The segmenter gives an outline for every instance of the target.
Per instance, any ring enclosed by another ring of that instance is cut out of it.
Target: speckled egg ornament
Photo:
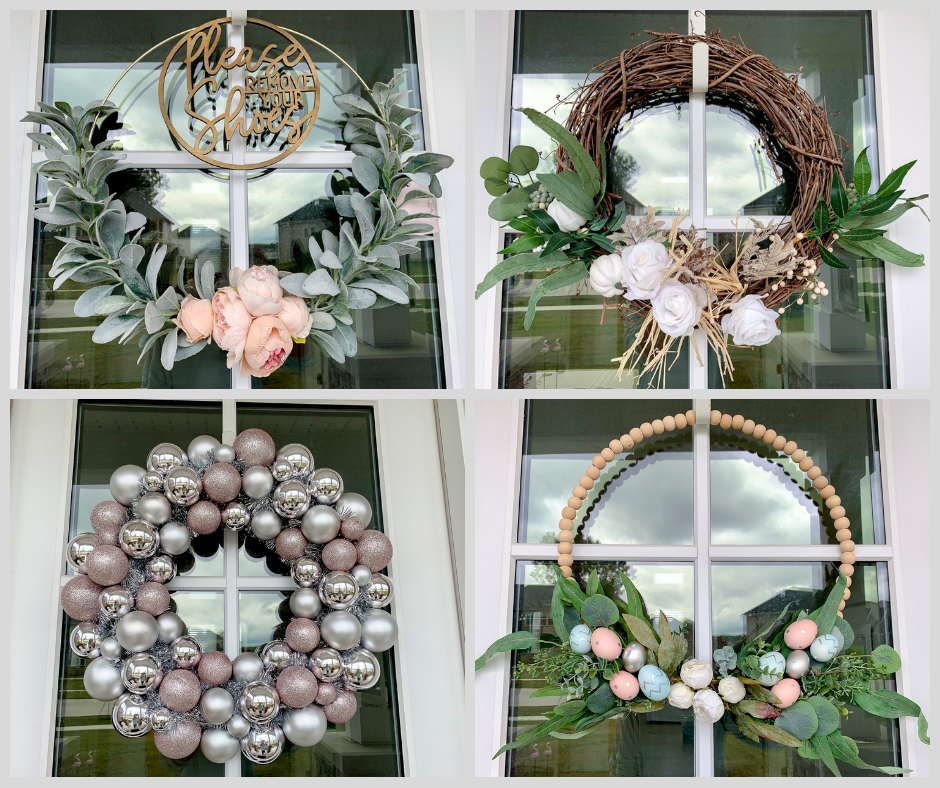
[[[256,428],[250,428],[239,433],[232,444],[237,459],[247,467],[254,466],[269,466],[273,463],[276,453],[275,443],[269,434],[263,430]]]
[[[610,688],[614,695],[622,700],[633,700],[638,695],[640,688],[636,677],[626,671],[621,671],[613,675],[609,682]]]
[[[241,476],[235,467],[226,463],[215,463],[207,468],[202,478],[204,492],[216,503],[226,503],[235,499],[241,489]]]
[[[591,637],[591,647],[594,654],[600,658],[609,661],[616,659],[620,656],[622,649],[622,645],[620,639],[614,631],[601,627],[593,630]]]
[[[772,686],[771,691],[778,699],[779,701],[775,706],[782,709],[787,708],[793,704],[799,698],[801,691],[800,684],[795,680],[791,678],[786,678],[781,680]]]
[[[809,647],[817,636],[818,630],[816,623],[810,619],[804,618],[791,623],[786,629],[784,633],[784,641],[787,646],[792,649],[805,649]]]
[[[622,663],[625,670],[632,673],[638,673],[642,667],[646,664],[648,656],[646,648],[641,644],[635,641],[631,641],[624,649],[621,656]]]
[[[573,652],[580,654],[587,654],[592,650],[591,637],[591,630],[587,625],[579,624],[572,628],[569,634],[569,644]]]
[[[670,681],[664,672],[658,666],[646,664],[642,667],[637,675],[640,691],[649,699],[655,701],[663,700],[667,698],[670,691]]]
[[[837,638],[829,633],[818,637],[814,640],[810,646],[810,654],[812,658],[820,662],[827,662],[833,658],[839,651],[839,642]]]

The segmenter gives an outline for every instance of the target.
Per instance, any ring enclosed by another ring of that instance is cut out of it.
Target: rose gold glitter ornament
[[[202,682],[210,686],[218,686],[228,681],[232,675],[232,663],[228,656],[222,652],[212,651],[204,654],[199,662],[197,672]]]
[[[166,675],[159,689],[160,700],[170,710],[180,712],[187,712],[195,707],[201,696],[201,686],[196,674],[189,670],[183,669],[176,669]]]
[[[275,547],[276,551],[281,558],[285,560],[295,560],[303,555],[308,543],[306,539],[298,528],[285,528],[277,537],[275,541]]]
[[[316,700],[316,703],[322,706],[326,706],[334,702],[337,696],[337,690],[332,684],[324,683],[319,684]]]
[[[392,545],[388,537],[376,530],[365,530],[357,542],[358,562],[366,566],[373,572],[377,572],[385,568],[391,559],[393,552]]]
[[[357,549],[352,543],[344,539],[335,539],[323,547],[321,559],[323,563],[328,569],[333,570],[347,571],[357,564]]]
[[[86,575],[76,575],[67,582],[60,592],[60,602],[66,614],[75,619],[82,621],[94,620],[99,613],[98,603],[101,587]]]
[[[186,719],[178,721],[166,731],[154,731],[153,737],[155,746],[161,754],[170,759],[177,760],[185,758],[193,754],[200,745],[202,734],[201,726],[193,720]]]
[[[207,468],[202,479],[204,491],[212,500],[221,503],[226,503],[236,498],[241,489],[241,476],[234,466],[224,463],[215,463]]]
[[[150,581],[152,582],[146,582],[139,586],[136,593],[136,605],[137,609],[150,614],[155,617],[163,613],[169,608],[170,602],[170,595],[165,586],[159,583]]]
[[[296,618],[287,625],[285,632],[285,640],[294,651],[305,653],[309,653],[319,645],[320,639],[319,627],[311,620],[304,618]]]
[[[117,536],[127,517],[127,511],[125,507],[114,501],[104,501],[96,505],[91,512],[90,521],[93,529],[99,537],[99,544],[117,545]]]
[[[127,576],[129,569],[129,563],[127,555],[118,547],[110,545],[99,545],[87,556],[85,564],[87,576],[96,583],[102,586],[106,586],[119,584]]]
[[[348,722],[355,715],[357,708],[357,701],[354,692],[345,690],[343,691],[338,691],[336,699],[331,703],[324,707],[324,712],[329,722],[336,724]]]
[[[304,667],[295,665],[286,668],[277,676],[276,689],[281,701],[292,708],[304,708],[315,700],[318,690],[318,683],[311,671]]]
[[[218,506],[212,502],[203,500],[196,503],[188,510],[187,523],[190,529],[196,534],[205,535],[212,533],[218,528],[221,522],[221,516]]]
[[[349,517],[342,521],[341,530],[342,536],[349,540],[355,541],[362,535],[366,527],[358,517]]]
[[[245,430],[238,435],[232,445],[237,459],[249,467],[254,465],[269,466],[273,463],[276,453],[276,447],[274,441],[268,433],[261,429],[253,428]]]

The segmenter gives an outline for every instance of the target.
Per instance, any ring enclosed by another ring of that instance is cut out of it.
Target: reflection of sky
[[[197,591],[176,591],[171,594],[176,606],[176,611],[186,624],[188,634],[196,639],[205,651],[214,650],[220,647],[215,635],[220,638],[224,637],[224,596],[222,592]]]
[[[184,172],[165,170],[163,174],[165,181],[158,207],[180,227],[189,224],[208,225],[215,229],[229,230],[229,189],[227,180],[219,180],[199,172]]]
[[[277,221],[316,199],[327,196],[327,182],[330,173],[307,171],[285,171],[279,170],[260,177],[248,178],[248,205],[249,243],[254,244],[274,243],[277,239]]]
[[[277,615],[277,609],[284,598],[279,592],[244,592],[239,592],[239,648],[252,647],[269,642],[273,631],[281,622]]]

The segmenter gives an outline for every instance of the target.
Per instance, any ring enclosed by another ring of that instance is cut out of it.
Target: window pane
[[[283,366],[268,377],[251,379],[255,388],[438,388],[444,385],[440,316],[433,242],[420,242],[421,252],[403,259],[401,269],[419,285],[410,289],[410,303],[371,310],[351,310],[359,349],[356,356],[338,364],[321,352],[313,340],[296,346]],[[273,265],[282,270],[313,272],[313,265],[308,250],[309,238],[327,229],[338,235],[339,219],[332,202],[339,180],[353,177],[348,172],[332,171],[274,170],[250,176],[248,182],[249,254],[252,265]]]
[[[33,388],[229,388],[231,380],[224,353],[212,343],[197,355],[176,363],[170,373],[163,368],[159,356],[160,342],[137,364],[142,349],[137,337],[148,336],[145,331],[125,344],[94,344],[91,336],[101,321],[74,315],[74,304],[84,292],[103,283],[80,283],[70,279],[54,291],[49,271],[63,244],[56,236],[85,237],[75,228],[50,232],[37,221],[35,225],[27,358],[27,386]],[[148,220],[140,241],[149,254],[159,243],[169,246],[157,283],[161,294],[169,286],[176,288],[179,269],[185,260],[188,292],[194,294],[193,261],[214,263],[216,288],[227,284],[230,249],[228,176],[218,171],[137,169],[119,171],[108,178],[110,189],[129,209],[142,213]],[[37,202],[43,205],[48,200],[45,177],[37,180]]]
[[[184,777],[223,776],[225,766],[208,761],[199,749],[189,758],[182,761],[170,760],[159,753],[154,744],[152,735],[131,738],[123,737],[113,726],[111,717],[114,701],[102,702],[91,699],[84,690],[82,677],[89,662],[76,656],[69,647],[68,635],[79,622],[63,614],[63,623],[60,653],[60,672],[57,691],[56,731],[53,770],[54,776],[67,777],[103,776],[108,777]],[[179,614],[187,624],[187,633],[197,639],[205,650],[222,650],[224,615],[223,593],[219,592],[197,591],[171,591],[170,610]]]
[[[873,259],[857,259],[845,253],[837,253],[838,258],[849,267],[843,270],[824,266],[821,276],[830,294],[813,301],[807,293],[804,305],[797,305],[795,296],[778,322],[783,334],[767,345],[756,347],[736,347],[729,343],[728,350],[734,366],[733,379],[722,382],[713,353],[709,351],[709,387],[782,389],[837,388],[888,388],[889,382],[884,263]],[[718,249],[735,249],[735,233],[709,233],[709,241]]]
[[[571,741],[551,737],[506,753],[506,775],[534,777],[575,776],[694,776],[694,722],[691,709],[681,710],[667,704],[661,711],[608,720],[587,736]],[[584,562],[573,565],[574,576],[583,584],[592,569],[597,569],[603,587],[626,600],[617,571],[624,572],[642,594],[649,609],[665,612],[674,631],[683,633],[691,646],[694,636],[693,568],[691,564],[657,564],[598,562]],[[533,670],[537,653],[545,657],[552,649],[511,651],[512,670],[508,715],[508,742],[513,740],[545,721],[544,714],[558,704],[559,697],[531,698],[532,693],[549,685],[543,675]],[[515,597],[512,630],[554,634],[550,606],[555,577],[551,563],[520,561],[516,563]]]
[[[171,442],[185,449],[194,437],[204,434],[222,436],[222,411],[221,404],[137,401],[80,402],[77,423],[69,539],[80,533],[92,531],[89,514],[98,502],[113,500],[109,491],[109,481],[114,470],[127,463],[145,467],[149,450],[161,442]],[[211,535],[194,535],[189,553],[173,557],[179,575],[220,577],[223,573],[222,528]]]
[[[834,522],[813,484],[790,458],[752,436],[712,426],[710,439],[711,509],[711,544],[733,545],[756,544],[836,544]],[[792,440],[813,459],[836,490],[848,517],[853,540],[858,544],[885,544],[875,404],[867,400],[801,400],[799,404],[778,400],[712,401],[712,408],[749,418]]]
[[[772,622],[789,602],[791,610],[802,609],[808,612],[821,604],[836,578],[837,571],[830,563],[810,563],[712,564],[712,615],[714,648],[739,644],[745,636],[753,636]],[[801,758],[795,751],[782,745],[761,740],[759,744],[746,739],[739,731],[732,715],[726,713],[715,727],[715,776],[804,776],[808,777],[833,776],[821,761]],[[843,612],[855,635],[855,641],[848,653],[869,654],[880,644],[891,644],[891,626],[886,563],[858,564],[852,580],[851,595]],[[901,766],[899,728],[896,721],[872,715],[850,704],[850,716],[841,721],[840,732],[858,742],[860,759],[875,766]],[[876,772],[861,770],[840,761],[838,766],[844,777],[878,776]],[[874,688],[896,689],[893,681],[876,682]]]
[[[556,543],[560,514],[578,481],[597,453],[625,431],[668,414],[684,413],[693,406],[689,400],[631,400],[627,409],[619,400],[527,400],[519,520],[519,541],[529,543]],[[693,496],[692,430],[686,429],[652,436],[605,468],[576,519],[576,544],[693,544]]]

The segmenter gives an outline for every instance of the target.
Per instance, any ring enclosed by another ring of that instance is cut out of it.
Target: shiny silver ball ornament
[[[113,636],[102,639],[99,648],[101,656],[109,660],[116,660],[122,657],[124,651],[117,639]]]
[[[136,610],[128,613],[119,620],[115,629],[115,636],[122,647],[127,651],[134,653],[139,653],[149,650],[157,641],[159,637],[159,626],[157,621],[151,614]]]
[[[380,666],[379,659],[368,650],[359,648],[355,650],[343,659],[344,669],[344,683],[347,689],[358,691],[366,690],[376,685],[380,677]]]
[[[222,725],[228,722],[235,710],[235,703],[231,694],[226,690],[219,687],[213,687],[205,692],[201,697],[199,707],[203,718],[212,725]]]
[[[98,657],[88,664],[83,675],[83,685],[89,696],[96,700],[103,701],[115,700],[123,694],[125,690],[119,670],[108,660],[103,657]]]
[[[246,495],[253,499],[260,499],[270,494],[274,486],[274,478],[271,471],[264,467],[256,465],[246,469],[242,475],[242,488]]]
[[[282,529],[283,525],[279,516],[272,509],[263,509],[254,513],[251,520],[251,531],[258,538],[264,541],[275,539]]]
[[[241,715],[254,724],[261,724],[267,722],[276,716],[280,708],[280,700],[275,688],[269,684],[259,681],[255,681],[248,684],[242,691],[239,701],[239,708]]]
[[[132,611],[134,602],[133,595],[125,588],[121,586],[109,586],[101,591],[99,598],[99,606],[101,613],[112,619],[124,617]]]
[[[160,547],[167,553],[171,555],[180,555],[187,552],[190,548],[192,537],[192,533],[188,527],[175,522],[169,522],[162,526],[159,532],[160,542]]]
[[[142,482],[147,490],[154,492],[162,492],[164,488],[164,475],[161,471],[153,470],[148,470],[142,478]]]
[[[171,643],[184,635],[186,627],[182,618],[175,613],[168,611],[157,617],[158,631],[159,642],[167,644]]]
[[[291,574],[293,579],[297,585],[306,588],[311,587],[321,575],[322,571],[319,562],[308,556],[303,556],[294,562],[291,567]]]
[[[68,565],[75,571],[82,574],[86,574],[85,562],[88,556],[94,549],[97,545],[99,540],[96,534],[92,532],[80,534],[71,540],[67,546],[66,557]]]
[[[177,467],[166,473],[164,480],[164,493],[167,499],[173,504],[189,506],[198,501],[203,488],[202,478],[194,470],[184,467]]]
[[[226,727],[228,731],[234,738],[239,739],[243,738],[250,730],[250,723],[243,717],[241,715],[235,714],[229,720]]]
[[[317,504],[332,505],[336,503],[344,491],[343,478],[334,470],[327,468],[318,468],[310,475],[306,482],[307,488]]]
[[[320,624],[321,637],[330,646],[341,651],[349,649],[359,644],[362,633],[362,626],[356,616],[344,610],[334,610],[325,617]]]
[[[358,585],[354,576],[347,572],[339,571],[332,571],[325,576],[318,589],[319,596],[322,602],[335,610],[343,610],[351,606],[355,601],[358,591]]]
[[[181,448],[171,443],[162,443],[152,448],[148,456],[147,463],[147,470],[157,470],[165,473],[175,467],[180,466],[187,462],[188,458]]]
[[[208,761],[215,763],[224,763],[238,755],[241,743],[226,730],[219,728],[203,729],[200,745],[200,749]]]
[[[239,531],[249,524],[251,517],[246,506],[238,501],[232,501],[225,505],[221,511],[221,519],[222,525],[230,530]]]
[[[183,636],[176,639],[170,644],[171,654],[172,658],[178,667],[186,669],[193,668],[197,666],[202,656],[202,649],[198,642],[192,636]]]
[[[143,694],[158,687],[163,678],[163,671],[154,657],[146,653],[136,653],[125,662],[121,673],[124,686],[130,692],[136,694]]]
[[[302,532],[308,541],[320,544],[326,544],[336,538],[340,530],[341,522],[339,515],[332,507],[325,505],[314,505],[303,515],[301,527]]]
[[[131,738],[139,737],[151,731],[152,727],[148,708],[145,700],[132,693],[127,693],[119,697],[112,710],[112,722],[114,727],[121,735]]]
[[[80,623],[73,628],[69,637],[69,644],[73,653],[84,659],[94,659],[101,655],[100,646],[102,639],[94,620]]]
[[[155,492],[148,492],[138,500],[138,514],[139,518],[155,525],[161,525],[165,523],[170,519],[172,511],[170,502],[163,494]]]
[[[785,666],[786,673],[789,678],[796,679],[800,679],[808,673],[810,668],[810,656],[803,650],[792,650],[786,659]]]
[[[149,581],[165,584],[172,580],[175,576],[176,572],[176,566],[174,561],[169,556],[161,554],[153,557],[146,563],[147,577]]]
[[[240,742],[241,751],[248,760],[258,764],[267,764],[273,762],[283,751],[285,738],[282,729],[276,725],[252,729]]]
[[[373,577],[371,570],[367,567],[358,563],[350,571],[360,588],[367,587],[371,584]]]
[[[646,665],[648,656],[646,648],[641,644],[635,641],[631,641],[625,648],[622,654],[622,663],[625,670],[631,673],[638,673],[641,668]]]
[[[282,482],[290,479],[293,473],[293,466],[287,459],[276,459],[271,468],[272,476],[276,482]]]
[[[110,492],[114,500],[118,503],[127,506],[138,496],[140,482],[146,471],[139,466],[129,464],[120,467],[113,472],[109,484]]]
[[[295,480],[288,480],[278,485],[274,492],[273,501],[276,512],[283,517],[290,519],[300,518],[308,509],[310,504],[310,496],[302,482]]]
[[[242,652],[235,657],[232,661],[233,675],[233,679],[240,682],[251,681],[257,680],[264,673],[264,664],[261,658],[256,654],[252,652]]]
[[[217,462],[230,463],[234,463],[236,456],[233,447],[227,444],[219,444],[215,451],[215,458]]]
[[[290,609],[294,616],[299,618],[314,619],[322,610],[322,603],[317,592],[310,588],[299,588],[291,595],[289,603]]]
[[[160,707],[153,710],[150,714],[150,720],[154,731],[165,731],[172,725],[172,716],[169,710],[164,707]]]
[[[298,475],[305,475],[311,472],[314,467],[313,455],[307,447],[297,443],[293,443],[285,446],[278,451],[275,460],[287,460],[291,465],[293,474]]]
[[[383,610],[376,609],[369,612],[362,622],[361,627],[361,643],[363,647],[373,652],[380,653],[385,651],[392,647],[397,639],[398,633],[398,625],[394,618]]]
[[[380,574],[374,574],[370,583],[366,591],[366,597],[371,608],[381,608],[389,605],[394,596],[394,586],[387,576]]]
[[[323,647],[313,651],[310,658],[310,668],[316,678],[321,681],[330,682],[336,681],[343,676],[344,666],[341,654],[334,648]]]
[[[121,529],[118,536],[118,543],[124,553],[131,557],[142,559],[154,556],[160,544],[160,538],[156,527],[148,521],[141,519],[127,522]]]
[[[295,745],[305,747],[315,746],[325,735],[327,728],[327,721],[323,710],[314,703],[304,708],[289,712],[285,717],[283,725],[283,731],[286,738]]]
[[[289,666],[293,652],[286,642],[278,640],[267,643],[261,650],[260,655],[264,665],[267,669],[280,671]]]
[[[357,517],[366,528],[371,522],[373,514],[371,504],[362,495],[355,493],[343,492],[333,504],[337,512],[339,512],[342,519],[349,517]]]
[[[190,459],[193,463],[205,464],[209,461],[213,453],[217,453],[220,442],[214,437],[207,435],[201,435],[193,439],[190,443],[187,449],[187,453]]]

